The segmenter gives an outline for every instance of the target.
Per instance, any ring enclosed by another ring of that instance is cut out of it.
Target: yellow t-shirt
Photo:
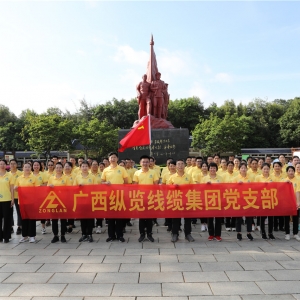
[[[80,174],[76,176],[73,182],[73,185],[91,185],[96,184],[96,180],[95,176],[94,176],[90,174],[87,175],[89,176],[83,177],[82,174]]]
[[[261,175],[257,175],[254,180],[254,182],[273,182],[273,181],[270,175],[268,178],[264,177],[261,173]]]
[[[112,184],[122,184],[124,183],[124,179],[128,178],[128,174],[125,169],[125,168],[118,165],[114,168],[110,166],[104,169],[103,174],[102,172],[101,180],[108,181]]]
[[[239,176],[238,174],[235,178],[234,176],[232,183],[236,183],[240,182],[247,183],[252,182],[253,178],[253,176],[248,176],[250,175],[246,174],[246,177],[244,177],[239,174]]]
[[[12,199],[11,189],[11,185],[14,185],[14,177],[8,172],[7,172],[2,176],[0,176],[0,202],[2,202],[11,201]]]
[[[73,186],[73,182],[75,178],[73,174],[72,173],[69,175],[64,174],[64,175],[66,178],[67,183],[65,184],[68,186]]]
[[[23,172],[19,170],[18,170],[14,173],[10,172],[12,171],[9,172],[12,176],[14,179],[14,183],[18,177],[22,175]],[[16,191],[14,191],[14,199],[18,199],[18,192]]]
[[[145,172],[141,169],[137,171],[136,171],[133,178],[133,182],[140,184],[155,184],[153,183],[159,180],[159,178],[156,172],[152,169],[147,169],[149,170]]]
[[[136,171],[136,169],[132,168],[128,168],[130,169],[125,168],[126,171],[128,175],[131,179],[131,183],[132,182],[133,176]]]
[[[197,165],[195,168],[189,169],[192,170],[189,174],[189,172],[185,172],[187,173],[193,177],[193,176],[197,176],[195,175],[201,173],[202,175],[202,169],[197,167]]]
[[[55,171],[52,172],[46,171],[45,170],[44,175],[47,180],[48,181],[51,175],[52,177],[55,173]]]
[[[192,164],[191,166],[186,166],[184,170],[185,173],[189,173],[187,172],[192,168],[193,168]]]
[[[196,166],[192,166],[186,171],[185,172],[186,174],[191,175],[192,175],[192,173],[198,169],[200,169]]]
[[[155,171],[158,177],[160,177],[161,168],[159,166],[155,165],[152,167],[154,168],[150,168],[150,169]]]
[[[101,172],[97,172],[97,173],[90,172],[91,175],[95,176],[96,180],[97,185],[98,184],[101,184],[101,180],[102,174]]]
[[[44,174],[46,173],[40,172],[37,174],[32,173],[36,178],[38,182],[39,187],[40,186],[48,182],[48,179],[49,179],[53,176],[51,176],[48,178],[48,175]]]
[[[169,171],[168,167],[163,167],[161,174],[161,178],[162,178],[166,175],[165,174],[169,173]]]
[[[273,171],[273,175],[272,173],[271,176],[270,176],[273,182],[280,182],[286,178],[287,176],[282,173],[278,176],[277,177]]]
[[[236,177],[236,173],[235,172],[231,173],[230,174],[228,171],[222,175],[220,174],[217,175],[221,175],[223,177],[224,183],[232,183],[235,177]]]
[[[48,185],[59,186],[66,186],[68,181],[68,177],[64,175],[63,175],[59,178],[55,177],[57,176],[52,176],[50,177],[47,185],[50,186]]]
[[[296,176],[292,179],[290,179],[287,177],[281,181],[283,182],[290,181],[293,185],[294,190],[295,194],[296,192],[300,192],[300,181]]]
[[[211,178],[210,175],[208,175],[202,178],[201,183],[209,183],[207,182],[216,183],[223,183],[224,181],[222,177],[221,176],[217,174],[215,178]]]
[[[163,184],[167,184],[168,181],[171,176],[175,174],[176,173],[172,173],[168,172],[169,173],[165,173],[162,178],[162,182]]]
[[[180,185],[187,184],[191,184],[193,183],[192,178],[189,174],[185,173],[181,176],[176,172],[176,173],[171,176],[170,177],[167,183],[168,184],[176,184]]]
[[[221,168],[219,168],[217,172],[217,175],[219,175],[223,177],[225,177],[223,176],[227,173],[227,169],[225,170],[224,170]]]
[[[28,187],[39,186],[39,183],[36,176],[35,176],[31,173],[30,175],[25,177],[25,175],[23,174],[16,179],[14,186],[17,187],[21,186],[25,187]]]
[[[257,170],[255,173],[250,167],[247,172],[247,174],[255,176],[253,177],[255,178],[257,176],[262,174],[262,170],[258,169]]]

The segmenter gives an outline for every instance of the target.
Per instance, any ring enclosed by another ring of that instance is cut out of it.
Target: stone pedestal
[[[151,129],[174,129],[174,127],[170,122],[165,119],[159,118],[155,118],[155,117],[151,115],[150,118]],[[134,128],[140,124],[147,116],[145,116],[140,119],[141,120],[136,120],[133,125],[132,128]]]
[[[139,146],[127,149],[123,152],[119,152],[119,160],[127,158],[133,159],[137,163],[139,163],[139,159],[141,155],[149,155],[154,156],[156,160],[156,164],[165,164],[168,157],[171,157],[176,160],[179,159],[184,159],[188,156],[190,143],[189,140],[189,132],[187,128],[175,128],[171,129],[151,129],[151,154],[149,146]],[[129,129],[123,129],[118,132],[119,141],[123,139],[126,134],[131,130]]]

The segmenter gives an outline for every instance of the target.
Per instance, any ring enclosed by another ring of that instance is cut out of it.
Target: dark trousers
[[[236,224],[236,218],[234,217],[226,217],[226,221],[225,226],[227,228],[235,228]]]
[[[145,234],[145,228],[148,228],[146,229],[147,231],[147,235],[152,233],[152,228],[153,224],[152,223],[152,219],[139,219],[139,228],[140,234]]]
[[[272,216],[268,216],[268,234],[273,233],[273,229],[274,217]],[[264,233],[265,231],[265,221],[267,217],[265,216],[261,216],[260,218],[260,222],[261,232]]]
[[[208,228],[209,236],[221,236],[222,219],[224,218],[208,218]],[[214,221],[215,219],[215,223]]]
[[[207,218],[200,218],[200,220],[202,224],[206,224],[207,222]]]
[[[102,225],[103,219],[96,219],[96,224],[97,228],[98,226],[102,227]]]
[[[75,219],[68,219],[67,221],[67,225],[69,225],[73,226],[74,225]]]
[[[124,219],[108,219],[108,236],[112,238],[118,238],[123,237],[123,231],[124,223]]]
[[[175,234],[179,234],[179,230],[181,223],[181,218],[173,218],[172,221],[172,233]],[[185,235],[191,234],[191,223],[192,219],[190,218],[184,218],[184,229]]]
[[[14,199],[15,206],[17,214],[17,225],[18,227],[22,226],[22,220],[20,210],[18,199]],[[14,226],[13,209],[13,206],[11,209],[11,226]]]
[[[172,225],[172,218],[165,218],[165,220],[166,226],[167,226],[171,227]]]
[[[280,216],[274,216],[274,228],[278,228],[278,226],[280,230],[281,229],[284,227],[284,221],[285,223],[284,218],[286,217]]]
[[[83,219],[79,220],[81,221],[81,227],[82,235],[92,235],[92,233],[94,225],[94,219]]]
[[[22,219],[22,236],[25,237],[29,236],[30,237],[35,237],[36,235],[36,220],[24,219]]]
[[[297,210],[297,215],[293,216],[292,215],[293,225],[293,235],[298,234],[299,217],[299,210]],[[290,234],[290,216],[286,216],[284,217],[285,223],[285,230],[286,234]]]
[[[243,222],[243,218],[241,217],[236,217],[236,230],[238,233],[241,232],[241,226]],[[246,220],[247,232],[252,232],[252,225],[253,217],[246,217]]]
[[[4,202],[0,202],[0,219],[1,223],[0,230],[0,241],[2,242],[3,238],[7,240],[11,238],[11,201],[2,201]],[[2,226],[2,218],[3,220],[3,229]]]
[[[54,235],[57,236],[58,234],[58,219],[53,219],[52,222],[52,230]],[[62,219],[60,220],[61,226],[61,236],[64,236],[66,231],[67,222],[66,219]]]

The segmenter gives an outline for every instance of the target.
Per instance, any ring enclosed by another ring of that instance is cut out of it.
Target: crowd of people
[[[133,160],[129,159],[118,161],[118,153],[112,152],[100,162],[89,157],[88,159],[71,157],[69,161],[54,156],[45,164],[37,160],[24,163],[22,171],[17,168],[17,161],[11,158],[8,171],[7,160],[0,159],[0,216],[2,223],[0,230],[0,240],[8,243],[14,230],[13,206],[17,213],[17,227],[16,234],[21,236],[20,243],[27,242],[34,243],[36,235],[36,220],[22,218],[19,206],[18,187],[29,186],[61,186],[103,184],[157,184],[178,185],[189,184],[221,183],[276,182],[287,181],[292,183],[295,192],[297,203],[300,207],[300,161],[298,156],[293,156],[292,161],[287,163],[285,156],[281,155],[273,161],[271,157],[261,158],[250,157],[246,160],[241,160],[233,155],[223,159],[217,154],[206,157],[188,157],[184,160],[180,159],[176,161],[171,158],[167,159],[166,167],[162,168],[155,164],[155,158],[144,154],[140,159],[140,168],[138,169]],[[300,241],[298,233],[299,227],[299,213],[294,216],[257,217],[255,222],[255,217],[244,217],[208,218],[200,218],[202,232],[208,231],[208,241],[221,241],[221,231],[223,222],[227,231],[236,231],[238,240],[242,241],[242,224],[246,225],[248,240],[253,241],[252,231],[259,230],[263,239],[275,240],[273,231],[285,231],[285,240],[290,240],[290,223],[292,218],[293,238]],[[42,235],[47,232],[46,226],[52,226],[53,237],[52,244],[59,241],[66,243],[65,233],[72,233],[75,224],[73,219],[60,219],[60,237],[59,234],[59,223],[57,219],[51,220],[40,220],[42,227]],[[108,235],[106,242],[114,241],[125,242],[124,235],[127,226],[132,226],[130,219],[106,219],[105,224],[108,228]],[[102,233],[103,219],[80,219],[82,235],[78,242],[93,242],[93,233]],[[154,242],[153,232],[152,228],[159,225],[156,219],[139,219],[140,242],[147,240]],[[164,225],[171,234],[171,241],[175,243],[178,239],[182,224],[180,218],[165,219]],[[192,231],[192,224],[197,224],[197,219],[184,218],[184,233],[186,241],[193,242]],[[268,223],[268,235],[265,227]]]

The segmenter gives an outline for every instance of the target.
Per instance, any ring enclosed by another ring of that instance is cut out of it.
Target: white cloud
[[[222,83],[231,83],[233,81],[231,76],[227,73],[217,73],[215,76],[215,80]]]
[[[203,87],[200,83],[196,82],[195,81],[192,87],[188,92],[188,96],[195,96],[199,97],[202,101],[209,96],[209,91]]]
[[[115,62],[124,62],[136,65],[144,66],[146,67],[149,59],[149,55],[147,52],[143,51],[137,51],[135,50],[131,47],[127,45],[123,46],[119,46],[117,52],[113,58]]]

